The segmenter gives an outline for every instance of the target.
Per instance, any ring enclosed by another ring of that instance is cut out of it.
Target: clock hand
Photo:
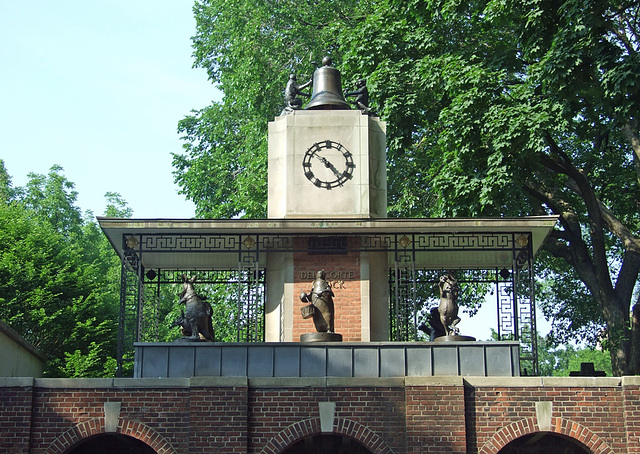
[[[343,175],[334,167],[335,166],[331,163],[325,158],[316,154],[316,157],[328,168],[337,176],[339,178]]]

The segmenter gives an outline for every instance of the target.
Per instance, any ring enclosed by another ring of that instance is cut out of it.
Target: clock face
[[[330,189],[342,186],[348,181],[353,178],[353,172],[355,168],[352,154],[340,143],[330,140],[325,140],[314,144],[307,150],[304,156],[302,165],[305,177],[318,188]]]

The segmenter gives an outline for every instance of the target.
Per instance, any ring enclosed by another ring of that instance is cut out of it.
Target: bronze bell
[[[311,99],[305,109],[308,110],[350,110],[351,108],[344,98],[342,90],[340,72],[335,68],[331,66],[332,60],[328,57],[323,58],[323,66],[315,70],[313,78],[313,90]]]

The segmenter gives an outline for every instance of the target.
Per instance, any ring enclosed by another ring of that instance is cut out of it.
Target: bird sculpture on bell
[[[332,62],[331,58],[325,57],[322,62],[323,66],[315,70],[313,78],[313,90],[310,102],[305,109],[308,110],[351,110],[350,106],[344,98],[342,89],[340,72],[335,68],[331,66]]]

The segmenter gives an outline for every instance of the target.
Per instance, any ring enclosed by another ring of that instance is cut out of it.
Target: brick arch
[[[97,435],[107,435],[111,434],[104,431],[104,418],[95,418],[76,425],[57,437],[51,444],[46,451],[47,454],[62,454],[74,445],[89,437]],[[177,452],[165,438],[146,425],[137,422],[120,419],[117,432],[116,433],[129,436],[143,442],[156,451],[157,454],[177,454]]]
[[[597,435],[582,425],[562,418],[552,418],[549,432],[564,435],[573,439],[581,443],[593,452],[593,454],[614,454],[613,450]],[[510,442],[525,435],[533,433],[540,432],[536,418],[527,418],[513,423],[504,427],[494,434],[482,447],[478,452],[480,454],[496,454]]]
[[[336,418],[332,434],[349,436],[360,443],[374,454],[395,454],[388,444],[373,431],[360,423],[350,420]],[[321,434],[319,418],[312,418],[295,423],[289,426],[272,438],[262,450],[260,454],[279,454],[293,444],[307,436]]]

